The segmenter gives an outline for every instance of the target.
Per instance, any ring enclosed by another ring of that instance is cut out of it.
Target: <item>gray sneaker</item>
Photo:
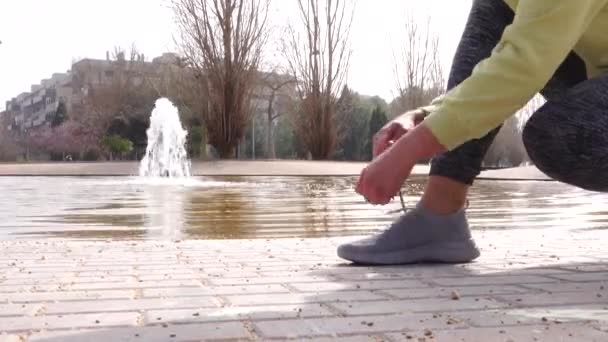
[[[419,203],[416,208],[408,211],[399,218],[387,229],[379,234],[374,236],[339,246],[337,252],[339,257],[359,264],[382,265],[408,264],[425,262],[448,263],[467,263],[479,257],[480,253],[470,233],[464,209],[449,215],[437,215],[428,211]]]

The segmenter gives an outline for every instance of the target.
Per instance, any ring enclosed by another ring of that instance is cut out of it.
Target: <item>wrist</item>
[[[419,161],[431,158],[447,150],[446,149],[433,134],[431,130],[422,123],[409,132],[397,141],[397,146],[395,146],[399,155],[404,157],[404,162],[413,165]]]

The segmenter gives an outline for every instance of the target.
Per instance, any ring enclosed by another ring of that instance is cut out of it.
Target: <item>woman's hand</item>
[[[423,121],[426,114],[423,110],[419,109],[410,111],[403,114],[389,122],[373,136],[373,157],[376,158],[386,150],[392,143],[396,142],[399,138],[415,128],[420,123]]]
[[[410,174],[417,161],[399,154],[397,149],[393,146],[370,163],[367,167],[362,170],[356,189],[356,192],[360,194],[370,203],[377,205],[383,205],[388,204],[399,191],[404,182]]]
[[[402,136],[392,145],[389,143],[388,148],[370,163],[367,167],[362,170],[356,189],[356,192],[362,195],[368,202],[378,205],[383,205],[388,204],[393,197],[397,194],[405,181],[410,175],[414,167],[419,160],[429,158],[445,150],[429,129],[423,123]]]

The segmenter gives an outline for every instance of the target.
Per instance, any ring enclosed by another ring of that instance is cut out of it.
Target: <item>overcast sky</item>
[[[175,29],[169,0],[0,0],[0,42],[0,110],[4,109],[5,101],[29,89],[31,84],[39,83],[41,79],[50,77],[53,72],[64,72],[69,69],[72,61],[82,58],[105,58],[106,51],[118,46],[129,47],[133,42],[148,59],[169,51],[176,51],[173,41]],[[381,96],[388,100],[392,99],[394,87],[392,51],[399,43],[406,11],[411,10],[422,18],[430,13],[435,30],[440,34],[443,65],[448,69],[470,7],[470,0],[358,0],[351,34],[353,53],[348,81],[350,87],[363,94]],[[277,25],[284,25],[285,17],[293,13],[296,0],[273,0],[272,20]]]

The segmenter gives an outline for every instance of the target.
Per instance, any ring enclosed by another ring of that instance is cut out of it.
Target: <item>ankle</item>
[[[431,176],[421,200],[422,205],[429,211],[439,215],[446,215],[451,214],[463,209],[467,204],[468,185],[443,177],[435,176]]]

